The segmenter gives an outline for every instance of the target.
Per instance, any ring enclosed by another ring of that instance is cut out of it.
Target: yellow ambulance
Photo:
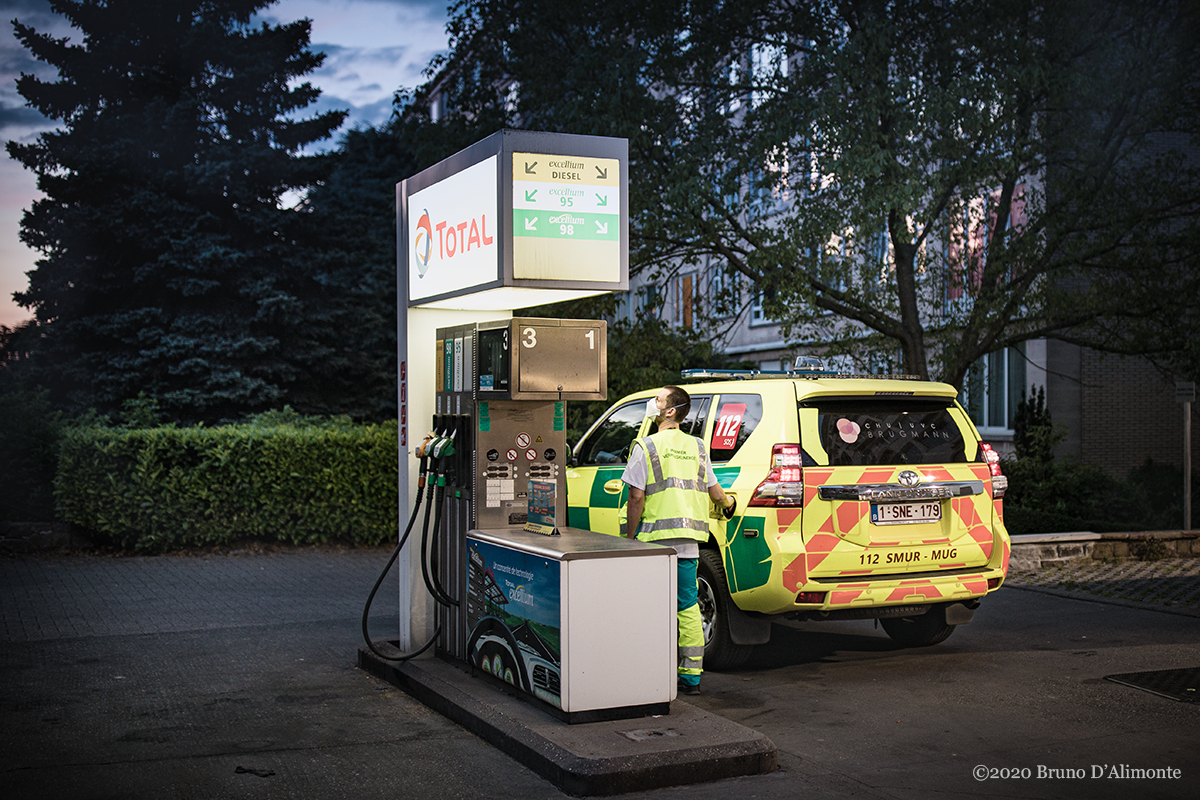
[[[689,370],[680,384],[692,395],[691,411],[681,427],[706,443],[719,484],[739,502],[735,516],[726,522],[713,510],[708,543],[702,544],[698,566],[700,603],[706,639],[705,668],[718,669],[743,663],[755,645],[768,642],[772,620],[877,619],[891,639],[905,646],[926,646],[945,640],[957,625],[969,622],[983,597],[1003,585],[1009,563],[1010,541],[1003,523],[1002,499],[1007,485],[994,450],[982,440],[950,385],[897,377],[839,375],[821,371],[756,372]],[[594,423],[574,449],[567,473],[569,526],[615,535],[623,532],[628,491],[621,478],[633,439],[654,432],[645,414],[646,402],[662,387],[654,387],[621,399]]]

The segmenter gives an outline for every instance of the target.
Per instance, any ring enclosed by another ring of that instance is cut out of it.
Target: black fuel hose
[[[446,590],[439,582],[437,566],[438,541],[442,531],[441,522],[444,510],[446,489],[444,485],[439,485],[437,493],[437,510],[435,514],[435,527],[432,534],[433,540],[431,547],[432,561],[434,568],[432,572],[434,587],[449,604],[455,607],[459,607],[459,600],[452,598]]]
[[[364,607],[361,622],[364,640],[369,650],[381,659],[388,661],[406,661],[416,657],[427,651],[437,640],[442,630],[439,623],[431,639],[415,652],[397,657],[386,655],[376,648],[368,629],[369,612],[375,596],[383,581],[401,552],[411,533],[421,507],[421,486],[419,485],[413,510],[404,533],[400,539],[390,558],[378,577],[370,592]],[[423,458],[419,484],[424,481],[426,473],[425,463]],[[427,505],[425,525],[428,526],[428,508],[431,503]],[[430,491],[432,501],[432,484]]]
[[[430,565],[436,558],[436,544],[440,529],[445,502],[445,487],[438,475],[436,491],[436,504],[432,496],[426,510],[426,526],[422,540],[421,556],[423,575],[427,588],[438,603],[448,607],[457,607],[460,603],[450,596],[439,583],[435,569],[431,575]],[[430,508],[436,505],[436,512],[434,516],[434,527],[431,535],[428,528],[428,520]]]

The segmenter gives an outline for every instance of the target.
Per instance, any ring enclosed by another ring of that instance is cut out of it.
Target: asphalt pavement
[[[526,767],[355,665],[362,603],[389,552],[385,549],[311,551],[140,557],[93,555],[24,555],[0,559],[0,754],[0,796],[7,798],[463,797],[534,798],[566,796]],[[971,780],[971,765],[1039,765],[1049,757],[1022,748],[1031,741],[1070,765],[1096,759],[1102,736],[1077,753],[1073,743],[1106,725],[1128,760],[1183,765],[1187,782],[1157,781],[1136,787],[1146,797],[1186,797],[1200,775],[1200,708],[1099,681],[1103,674],[1149,665],[1200,666],[1199,616],[1200,574],[1196,560],[1171,560],[1058,567],[1053,573],[1015,573],[990,610],[938,648],[902,652],[864,623],[805,634],[783,629],[741,672],[708,675],[696,706],[763,731],[781,747],[777,773],[640,794],[654,798],[783,797],[1029,797],[1111,796],[1127,787],[1119,782],[1017,784]],[[371,628],[377,638],[390,638],[398,626],[395,593],[384,590],[377,596]],[[972,672],[1005,682],[991,704],[955,681]],[[990,738],[980,714],[994,707],[1012,728]],[[916,692],[943,710],[909,711],[904,699]],[[1086,655],[1096,656],[1087,674],[1075,673]],[[1026,698],[1022,686],[1050,687]],[[809,655],[794,655],[801,640]]]

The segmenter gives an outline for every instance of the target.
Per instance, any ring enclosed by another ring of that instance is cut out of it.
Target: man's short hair
[[[685,390],[677,386],[671,385],[663,387],[668,393],[667,402],[668,408],[672,407],[676,407],[676,413],[675,420],[681,423],[685,420],[690,411],[690,405],[691,401],[690,396]]]

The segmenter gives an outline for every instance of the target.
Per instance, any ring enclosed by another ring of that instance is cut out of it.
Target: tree
[[[297,117],[319,94],[309,83],[294,83],[321,63],[322,57],[308,51],[309,21],[255,27],[250,20],[270,0],[202,0],[102,2],[98,0],[51,0],[51,7],[83,33],[80,45],[45,35],[14,20],[15,36],[39,59],[59,69],[57,82],[21,75],[16,87],[29,104],[62,125],[30,144],[7,143],[10,155],[36,174],[44,197],[24,213],[21,240],[42,254],[17,302],[34,312],[41,339],[24,368],[64,407],[114,409],[143,391],[158,401],[168,418],[214,421],[279,404],[310,375],[320,340],[334,334],[308,306],[320,303],[320,286],[296,252],[307,224],[303,205],[285,203],[288,192],[302,193],[327,174],[327,157],[300,155],[305,146],[329,136],[344,120],[344,112]]]
[[[311,388],[349,400],[337,412],[379,420],[397,416],[396,291],[396,244],[395,183],[419,171],[404,127],[397,117],[381,127],[351,130],[341,139],[337,164],[327,180],[310,192],[307,203],[311,216],[311,245],[303,253],[325,291],[330,322],[341,334],[321,350],[317,371],[318,385]],[[303,408],[322,408],[318,398],[308,398],[296,391],[292,403]]]
[[[743,3],[573,3],[570,9],[530,0],[463,0],[454,8],[452,45],[460,62],[451,122],[492,124],[624,136],[630,139],[632,264],[652,276],[697,263],[744,277],[787,331],[827,348],[961,386],[970,366],[987,353],[1034,338],[1055,337],[1130,354],[1175,355],[1198,326],[1194,310],[1163,323],[1161,309],[1186,300],[1156,301],[1163,286],[1195,283],[1200,192],[1195,81],[1199,15],[1192,4],[1161,0],[1093,5],[1023,0],[749,0]]]

